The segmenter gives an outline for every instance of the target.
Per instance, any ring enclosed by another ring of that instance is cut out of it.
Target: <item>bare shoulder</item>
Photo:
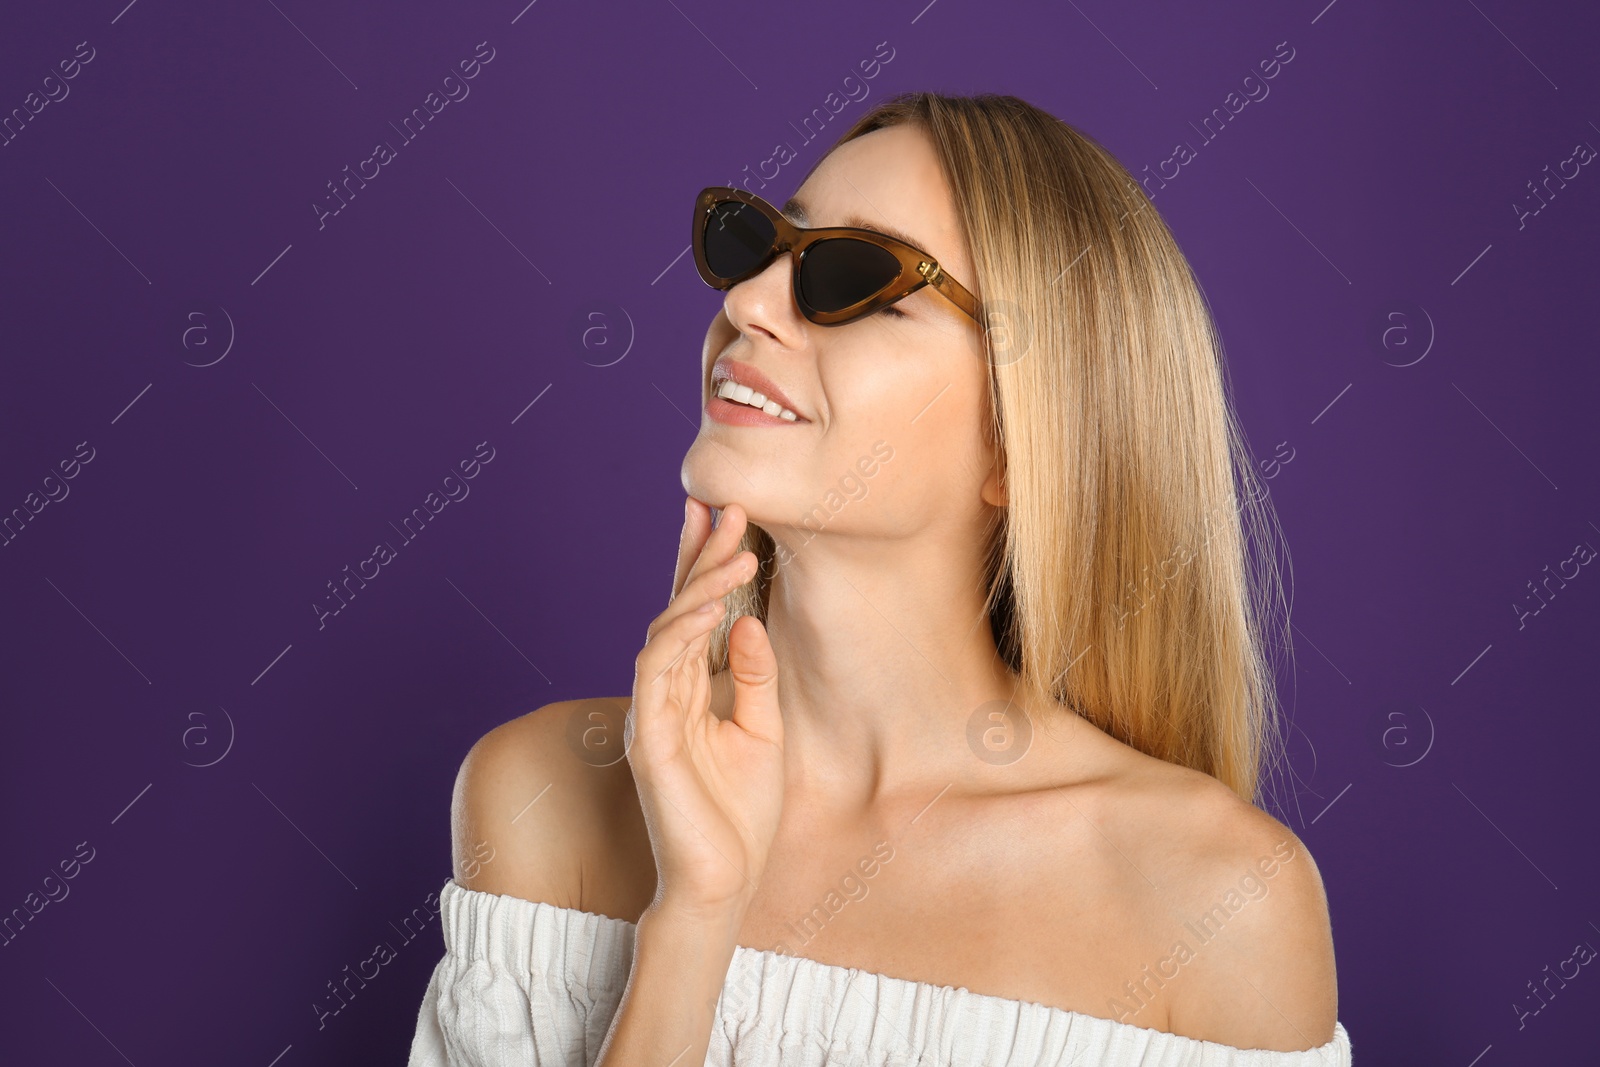
[[[1337,1016],[1337,987],[1329,911],[1321,875],[1309,850],[1293,831],[1210,776],[1174,766],[1152,793],[1166,811],[1170,831],[1159,836],[1167,858],[1156,867],[1172,890],[1163,903],[1184,928],[1158,972],[1172,976],[1163,992],[1169,1031],[1245,1049],[1302,1050],[1326,1044],[1334,1035]]]
[[[495,727],[473,744],[460,765],[452,797],[453,878],[463,888],[593,911],[595,901],[608,902],[603,889],[617,864],[618,847],[643,829],[632,784],[622,742],[628,698],[593,698],[552,703]]]
[[[1337,995],[1329,912],[1321,876],[1309,850],[1290,829],[1210,775],[1147,755],[1084,723],[1087,729],[1063,736],[1078,762],[1062,761],[1056,790],[1063,847],[1048,850],[1073,864],[1051,876],[1066,879],[1090,870],[1101,904],[1094,909],[1096,932],[1106,938],[1102,968],[1076,999],[1106,1006],[1101,1014],[1132,1024],[1244,1049],[1301,1050],[1326,1044],[1336,1031]]]

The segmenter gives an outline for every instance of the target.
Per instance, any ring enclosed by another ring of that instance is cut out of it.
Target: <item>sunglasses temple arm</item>
[[[977,322],[982,323],[982,315],[978,303],[967,289],[940,268],[936,268],[928,279],[928,283]]]

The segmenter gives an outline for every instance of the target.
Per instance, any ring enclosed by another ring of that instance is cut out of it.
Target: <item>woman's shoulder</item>
[[[1124,743],[1079,716],[1071,715],[1035,731],[1032,748],[1042,756],[1026,783],[1039,794],[1054,795],[1067,811],[1097,825],[1115,826],[1131,844],[1174,877],[1189,871],[1204,874],[1208,863],[1228,865],[1287,840],[1300,853],[1305,847],[1284,823],[1209,774],[1147,754]]]
[[[648,840],[622,745],[629,698],[600,697],[553,702],[494,727],[476,741],[463,758],[454,785],[451,808],[453,878],[463,888],[607,914],[630,908],[636,880],[617,868],[641,846],[649,856]],[[601,887],[613,887],[608,892],[619,900],[589,900]]]
[[[1163,985],[1137,976],[1130,1010],[1138,1012],[1141,987],[1163,1004],[1168,1030],[1241,1048],[1300,1049],[1321,1045],[1332,1037],[1337,1016],[1336,980],[1329,913],[1322,878],[1309,850],[1292,829],[1212,776],[1127,749],[1107,762],[1113,770],[1064,795],[1114,850],[1113,859],[1134,869],[1129,878],[1140,890],[1146,929],[1162,931],[1163,955],[1144,970],[1177,979]]]

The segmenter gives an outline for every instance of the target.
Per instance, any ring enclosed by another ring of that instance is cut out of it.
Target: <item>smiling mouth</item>
[[[796,413],[748,386],[738,384],[730,379],[723,379],[713,384],[712,395],[733,404],[743,405],[761,411],[770,416],[792,422],[799,420]]]

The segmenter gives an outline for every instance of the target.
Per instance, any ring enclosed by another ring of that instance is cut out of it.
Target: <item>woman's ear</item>
[[[1007,504],[1008,499],[1004,483],[1003,464],[997,460],[992,466],[981,490],[981,495],[985,502],[997,507],[1002,507]]]

